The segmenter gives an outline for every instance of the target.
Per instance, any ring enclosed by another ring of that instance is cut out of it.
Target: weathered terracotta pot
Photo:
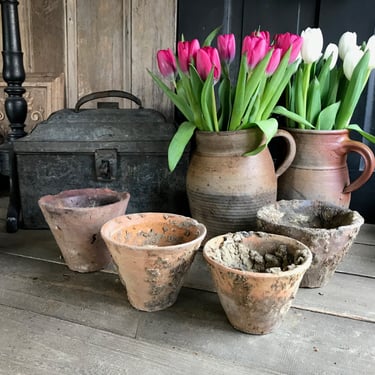
[[[256,213],[259,208],[266,204],[276,201],[277,189],[277,179],[286,170],[293,160],[295,152],[295,145],[293,137],[287,131],[279,130],[276,136],[284,138],[287,143],[288,152],[285,158],[276,171],[268,147],[255,156],[241,156],[245,153],[256,148],[262,140],[262,133],[257,127],[249,130],[213,132],[196,131],[196,148],[193,152],[187,173],[186,183],[188,199],[192,217],[203,223],[207,228],[208,233],[206,239],[223,233],[254,229],[256,224]]]
[[[47,195],[40,198],[38,203],[46,221],[61,251],[63,257],[67,265],[71,270],[79,272],[88,272],[97,271],[107,266],[112,259],[100,234],[101,227],[104,223],[113,218],[124,214],[130,198],[130,194],[126,192],[116,192],[105,188],[103,189],[87,189],[67,190],[55,195]]]
[[[302,242],[309,247],[313,255],[313,260],[311,266],[306,273],[301,283],[301,287],[305,287],[312,288],[321,287],[327,284],[333,275],[337,267],[351,247],[364,221],[362,216],[358,212],[345,208],[318,201],[293,200],[289,201],[284,200],[264,207],[259,210],[257,216],[259,230],[263,231],[287,236],[293,238]]]
[[[176,300],[182,285],[184,276],[189,269],[197,251],[206,233],[206,227],[189,217],[165,213],[141,213],[117,217],[103,225],[101,233],[112,255],[114,261],[118,268],[118,273],[123,284],[126,288],[129,301],[134,308],[145,311],[155,311],[165,309],[173,304]]]
[[[374,155],[370,148],[361,142],[350,140],[348,129],[325,131],[292,129],[288,129],[295,139],[296,143],[296,155],[290,167],[278,180],[278,200],[318,200],[345,207],[349,207],[352,192],[360,188],[372,175],[375,165]],[[364,164],[364,170],[356,180],[350,182],[346,156],[350,152],[355,152],[363,158]]]
[[[230,233],[212,238],[204,245],[203,254],[209,266],[220,301],[228,319],[234,328],[247,333],[256,334],[267,334],[278,327],[287,313],[296,294],[303,276],[311,263],[312,255],[308,248],[302,243],[287,237],[259,232],[239,232],[234,234]],[[290,266],[290,270],[282,271],[274,269],[275,273],[265,273],[261,263],[262,257],[266,258],[266,265],[277,257],[284,264],[283,269],[287,265],[295,264],[294,268]]]

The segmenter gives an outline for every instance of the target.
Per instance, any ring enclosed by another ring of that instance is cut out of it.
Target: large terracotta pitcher
[[[246,129],[248,130],[215,132],[196,132],[196,147],[194,151],[188,168],[186,182],[188,199],[192,217],[205,225],[207,229],[206,239],[228,232],[256,229],[256,213],[259,208],[269,203],[276,201],[277,191],[277,178],[290,166],[295,154],[295,143],[293,138],[287,131],[278,130],[277,137],[283,137],[286,141],[288,151],[285,159],[276,170],[268,147],[255,156],[243,156],[243,154],[256,148],[262,140],[262,133],[258,128]]]
[[[297,148],[296,155],[290,167],[279,180],[278,189],[278,199],[290,200],[294,199],[305,200],[318,200],[345,207],[349,207],[352,192],[356,190],[366,183],[373,173],[375,165],[374,155],[370,148],[361,142],[350,140],[348,129],[324,131],[292,129],[287,129],[295,138]],[[357,153],[364,159],[364,170],[358,178],[351,182],[347,164],[347,155],[350,151]]]

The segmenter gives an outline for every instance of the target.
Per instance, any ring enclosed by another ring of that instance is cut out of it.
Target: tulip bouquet
[[[177,43],[177,56],[169,49],[157,51],[157,61],[160,73],[167,80],[167,84],[157,75],[149,71],[153,79],[180,111],[186,119],[178,128],[169,146],[168,153],[169,169],[173,171],[181,157],[195,130],[215,132],[224,131],[235,131],[258,126],[264,134],[262,143],[254,150],[250,150],[244,156],[254,155],[263,150],[277,131],[278,126],[277,119],[270,117],[278,101],[299,64],[298,58],[303,40],[297,35],[288,33],[276,35],[271,41],[269,31],[255,31],[243,39],[242,43],[240,64],[235,81],[230,76],[230,66],[236,54],[236,42],[233,34],[218,35],[217,28],[206,39],[201,46],[197,39],[189,41],[182,40]],[[216,47],[210,46],[216,37]]]
[[[375,35],[371,36],[368,41],[360,46],[357,45],[357,33],[346,32],[340,37],[338,45],[329,42],[323,54],[323,34],[319,28],[308,28],[301,33],[303,41],[301,51],[302,62],[286,88],[285,106],[276,106],[272,113],[287,117],[287,127],[304,129],[331,130],[347,129],[357,131],[368,140],[375,143],[375,137],[362,130],[360,126],[349,123],[372,70],[375,66]]]

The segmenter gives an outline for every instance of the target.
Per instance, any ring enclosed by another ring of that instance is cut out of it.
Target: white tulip
[[[338,47],[336,44],[332,43],[331,43],[329,44],[328,44],[325,50],[323,57],[326,61],[332,54],[332,59],[330,65],[330,70],[331,70],[335,67],[338,57]]]
[[[370,52],[369,69],[371,69],[371,70],[375,68],[375,35],[372,35],[368,40],[367,44],[366,45],[365,51],[369,50]]]
[[[338,43],[339,55],[342,60],[344,60],[346,54],[349,50],[353,50],[355,48],[359,49],[359,46],[357,46],[357,34],[354,32],[345,32],[340,38]]]
[[[309,28],[309,27],[302,31],[301,36],[303,40],[301,51],[301,55],[304,62],[309,64],[314,62],[318,60],[322,55],[323,41],[323,37],[322,32],[320,28]]]
[[[346,77],[349,81],[351,79],[353,72],[358,63],[364,54],[364,52],[359,49],[355,48],[353,48],[346,53],[345,56],[343,63],[343,70]]]

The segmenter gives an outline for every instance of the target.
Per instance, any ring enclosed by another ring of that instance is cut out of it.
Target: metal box
[[[20,194],[22,221],[22,228],[48,228],[37,202],[42,195],[55,194],[64,190],[80,188],[105,187],[118,191],[128,191],[131,196],[128,207],[127,213],[154,211],[184,214],[189,214],[185,185],[185,178],[188,162],[188,153],[185,153],[181,161],[172,174],[168,169],[167,152],[169,143],[176,130],[174,124],[167,123],[162,115],[155,110],[142,108],[140,100],[127,92],[111,91],[91,94],[81,98],[74,109],[65,109],[55,112],[46,120],[37,125],[32,133],[14,142],[14,150],[16,155]],[[80,109],[81,105],[90,100],[110,96],[127,97],[141,106],[137,109],[120,109],[112,103],[98,104],[98,109]],[[107,108],[108,105],[115,108]]]

